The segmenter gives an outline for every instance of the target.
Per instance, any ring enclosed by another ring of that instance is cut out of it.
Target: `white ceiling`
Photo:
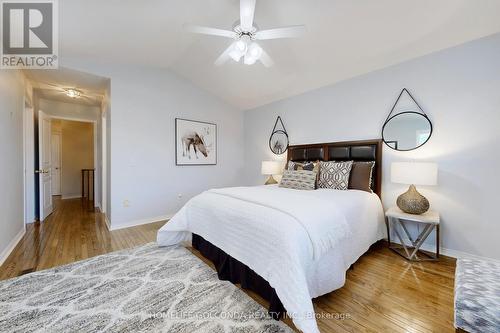
[[[109,79],[102,77],[86,73],[65,68],[60,68],[57,70],[28,70],[23,72],[31,83],[35,91],[39,98],[51,100],[55,100],[68,103],[73,103],[92,106],[100,106],[104,95],[107,84]],[[66,89],[78,89],[83,94],[78,98],[71,98],[66,95]]]
[[[182,30],[184,22],[229,29],[239,16],[239,0],[68,0],[60,1],[60,44],[62,57],[84,57],[98,61],[168,68],[240,109],[251,108],[398,63],[485,36],[500,32],[500,0],[303,0],[257,0],[255,22],[262,29],[285,25],[306,24],[308,33],[299,39],[270,40],[260,42],[275,61],[275,67],[266,68],[259,64],[248,66],[231,62],[219,68],[212,64],[231,41],[220,37],[193,35]]]

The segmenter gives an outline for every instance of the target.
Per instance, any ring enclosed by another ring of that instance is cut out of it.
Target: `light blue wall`
[[[497,215],[500,197],[500,33],[459,46],[413,60],[245,112],[245,179],[247,184],[258,184],[264,182],[264,176],[260,175],[260,161],[275,158],[268,149],[268,139],[276,117],[281,114],[292,144],[380,138],[381,128],[392,105],[403,87],[407,87],[433,121],[435,130],[432,138],[424,147],[412,152],[396,152],[384,148],[383,201],[386,207],[394,205],[396,196],[406,190],[405,186],[390,183],[390,161],[422,160],[438,162],[439,166],[439,185],[435,187],[420,187],[421,192],[430,199],[432,207],[442,213],[442,246],[447,249],[500,259],[500,246],[497,239],[500,234],[500,220]]]
[[[20,234],[24,229],[24,218],[23,179],[23,122],[24,100],[24,87],[22,74],[16,70],[0,70],[0,189],[0,265],[17,241]]]
[[[167,219],[175,213],[192,197],[209,188],[231,186],[241,184],[243,164],[243,113],[177,75],[166,69],[115,65],[101,65],[77,59],[65,59],[65,66],[93,74],[110,78],[110,119],[111,123],[110,152],[110,184],[108,188],[111,192],[111,228],[118,228]],[[217,150],[218,154],[217,165],[209,166],[175,166],[175,117],[209,122],[217,124]]]

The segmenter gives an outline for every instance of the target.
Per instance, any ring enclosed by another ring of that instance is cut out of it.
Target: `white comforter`
[[[220,189],[206,191],[190,200],[168,223],[159,230],[157,239],[160,246],[167,246],[190,240],[192,232],[198,234],[236,259],[244,263],[271,284],[297,328],[305,332],[319,332],[316,323],[311,299],[341,287],[345,281],[345,271],[371,244],[382,237],[383,213],[380,201],[375,194],[359,191],[342,191],[322,189],[314,191],[301,191],[271,186],[257,186]]]

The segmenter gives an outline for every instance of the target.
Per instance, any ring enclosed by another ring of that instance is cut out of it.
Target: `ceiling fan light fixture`
[[[247,52],[248,46],[247,48],[247,43],[243,40],[241,39],[236,42],[235,47],[241,54],[245,54]]]
[[[233,44],[228,46],[215,62],[215,66],[221,66],[230,59],[239,62],[244,56],[244,63],[250,65],[259,61],[266,67],[271,67],[274,63],[268,53],[262,49],[260,45],[253,42],[256,41],[298,37],[304,34],[305,30],[305,25],[300,25],[280,27],[271,29],[261,30],[254,23],[256,0],[240,0],[240,20],[234,23],[231,30],[227,30],[202,26],[197,26],[189,25],[185,26],[186,30],[192,32],[206,35],[219,36],[233,39]]]
[[[229,55],[235,62],[239,62],[241,58],[243,55],[236,50],[234,50],[230,52]]]
[[[242,56],[244,56],[245,53],[240,50],[242,49],[238,46],[238,42],[235,42],[233,45],[231,50],[228,55],[229,55],[230,59],[231,57],[235,62],[239,62]]]
[[[262,48],[255,42],[251,44],[248,50],[249,55],[257,60],[262,56]]]
[[[73,98],[77,98],[81,97],[82,94],[81,91],[74,89],[66,89],[65,93],[68,97]]]
[[[244,60],[244,64],[247,65],[251,65],[255,64],[258,59],[247,54],[246,56],[245,54]]]

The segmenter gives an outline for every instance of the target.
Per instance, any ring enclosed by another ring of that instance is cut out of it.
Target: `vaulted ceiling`
[[[239,0],[66,0],[60,2],[60,54],[64,65],[64,57],[75,57],[104,62],[168,68],[240,109],[248,109],[385,67],[482,37],[500,32],[500,1],[496,0],[324,0],[257,0],[255,22],[262,29],[286,25],[303,24],[307,25],[307,33],[299,39],[270,40],[260,42],[276,62],[274,67],[266,68],[260,64],[249,66],[232,62],[220,67],[214,66],[213,62],[231,41],[218,37],[194,35],[183,30],[183,24],[191,23],[229,29],[239,17]]]

